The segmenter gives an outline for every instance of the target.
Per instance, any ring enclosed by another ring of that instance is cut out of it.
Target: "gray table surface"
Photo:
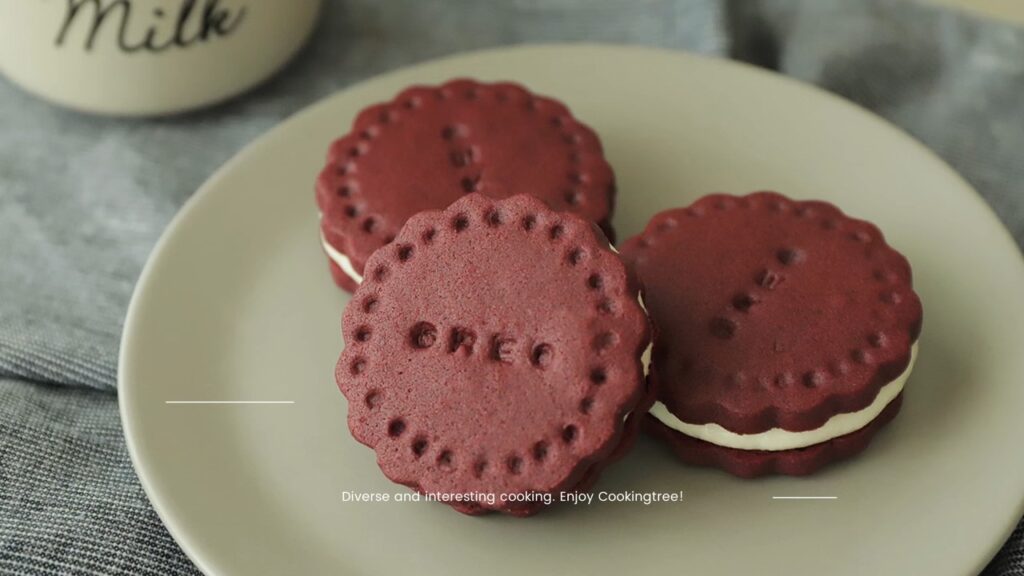
[[[746,60],[819,85],[855,101],[898,124],[939,153],[981,192],[1022,246],[1024,232],[1024,30],[908,0],[512,0],[494,3],[465,0],[329,0],[313,41],[287,70],[250,94],[210,110],[167,119],[135,121],[94,118],[53,108],[0,79],[0,574],[192,574],[196,572],[157,519],[132,470],[122,438],[116,403],[116,360],[125,307],[145,259],[170,218],[202,181],[241,147],[290,114],[328,94],[374,74],[440,55],[484,47],[528,42],[585,41],[649,44]],[[1020,526],[985,573],[1024,575],[1024,535]]]

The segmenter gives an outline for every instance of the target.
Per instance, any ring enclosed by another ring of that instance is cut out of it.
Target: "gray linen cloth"
[[[526,42],[589,41],[650,44],[747,60],[825,87],[880,113],[928,144],[969,180],[995,208],[1020,245],[1024,237],[1024,30],[907,0],[734,0],[514,0],[502,2],[395,0],[328,0],[321,24],[309,46],[286,71],[251,94],[213,109],[168,119],[132,121],[88,117],[53,108],[0,79],[0,574],[193,574],[198,573],[163,528],[136,479],[123,443],[116,402],[116,359],[124,314],[132,287],[155,240],[182,203],[210,173],[244,145],[288,115],[330,93],[376,73],[437,56],[477,48]],[[1024,576],[1024,531],[1019,527],[984,574]]]

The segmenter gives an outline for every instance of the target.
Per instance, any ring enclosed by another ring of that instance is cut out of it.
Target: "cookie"
[[[325,166],[317,178],[316,195],[321,214],[321,240],[337,284],[351,292],[363,279],[366,260],[377,249],[391,241],[408,218],[423,210],[442,209],[466,194],[478,192],[495,199],[525,193],[534,195],[556,210],[570,211],[597,223],[609,238],[615,241],[610,221],[615,194],[614,177],[596,133],[573,117],[564,104],[532,93],[513,83],[484,84],[465,79],[455,80],[438,87],[415,86],[402,92],[393,101],[368,107],[358,115],[350,132],[330,145]]]
[[[659,395],[644,427],[668,442],[685,462],[719,467],[742,477],[774,473],[804,475],[862,450],[874,435],[900,408],[903,388],[916,357],[916,342],[922,326],[922,305],[912,286],[911,268],[906,259],[886,243],[881,232],[872,224],[846,216],[832,204],[815,201],[794,201],[776,193],[762,192],[740,197],[718,194],[704,197],[686,209],[673,209],[654,216],[642,234],[625,241],[621,251],[644,285],[644,296],[655,330],[650,378]]]
[[[782,474],[798,476],[811,474],[831,462],[851,457],[861,452],[867,447],[875,432],[894,418],[902,405],[902,393],[884,408],[879,415],[862,428],[828,441],[801,448],[779,451],[745,450],[723,447],[682,434],[651,416],[644,420],[642,427],[649,435],[663,440],[682,461],[694,465],[720,468],[740,477],[751,478],[771,474]]]
[[[523,500],[523,495],[552,495],[588,489],[606,465],[627,450],[653,397],[647,390],[640,356],[650,341],[648,320],[638,301],[639,285],[594,224],[574,214],[554,211],[530,195],[497,200],[475,193],[462,198],[443,211],[429,211],[410,217],[391,244],[375,252],[366,263],[366,276],[344,311],[343,334],[347,343],[336,367],[336,381],[348,401],[348,423],[354,438],[376,451],[378,463],[387,478],[426,494],[461,494],[471,500],[451,503],[460,512],[475,514],[493,511],[528,516],[545,506],[539,499]]]

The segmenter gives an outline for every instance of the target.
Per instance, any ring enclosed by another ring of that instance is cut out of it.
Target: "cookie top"
[[[358,114],[350,133],[332,143],[316,185],[325,241],[348,257],[357,272],[361,272],[370,253],[391,241],[408,218],[423,210],[442,209],[467,193],[478,192],[497,199],[524,193],[532,194],[558,210],[571,211],[597,223],[612,238],[610,223],[614,193],[614,178],[595,133],[572,116],[566,106],[550,98],[535,95],[513,83],[484,84],[461,78],[437,87],[416,86],[403,91],[394,100],[369,107]]]
[[[498,500],[493,509],[509,511],[514,505],[501,500],[502,493],[555,492],[580,484],[587,469],[608,457],[619,441],[625,417],[644,399],[646,390],[640,356],[649,341],[649,323],[637,300],[639,286],[593,224],[571,214],[553,211],[535,198],[523,195],[500,201],[471,193],[443,211],[428,211],[410,218],[391,245],[378,251],[367,261],[365,279],[345,309],[342,332],[347,343],[336,368],[337,383],[349,402],[349,426],[355,438],[376,450],[380,467],[394,481],[428,493],[493,493]]]
[[[703,197],[688,208],[668,210],[653,217],[643,233],[626,241],[621,251],[643,282],[645,302],[657,332],[652,353],[651,377],[658,388],[659,400],[682,421],[694,424],[715,423],[738,434],[753,434],[776,428],[793,431],[815,430],[835,414],[858,411],[871,404],[881,387],[898,377],[908,365],[922,322],[922,305],[912,286],[911,269],[906,259],[888,245],[875,225],[848,217],[831,204],[817,201],[796,202],[776,193],[762,192],[740,197],[719,194]]]

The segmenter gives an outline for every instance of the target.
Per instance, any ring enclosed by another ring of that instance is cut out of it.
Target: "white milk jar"
[[[248,89],[274,73],[296,53],[314,28],[321,0],[0,0],[0,72],[29,91],[52,102],[87,112],[115,115],[155,115],[179,112],[218,102]]]

